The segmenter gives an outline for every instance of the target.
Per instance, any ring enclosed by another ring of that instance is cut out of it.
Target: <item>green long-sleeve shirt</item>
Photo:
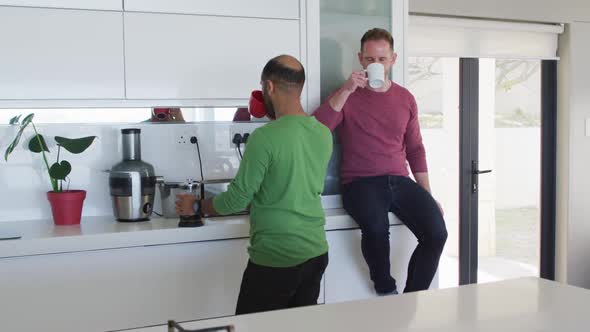
[[[250,245],[248,249],[251,260],[256,264],[273,267],[289,267],[297,265],[327,252],[328,248],[324,229],[325,217],[321,202],[321,197],[328,164],[332,151],[332,137],[329,129],[312,117],[291,115],[282,117],[257,129],[250,135],[244,156],[236,176],[229,186],[227,191],[215,197],[213,203],[215,210],[222,215],[242,211],[250,204]]]

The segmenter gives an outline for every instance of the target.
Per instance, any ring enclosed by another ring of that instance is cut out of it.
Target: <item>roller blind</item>
[[[563,32],[563,26],[558,24],[519,23],[477,19],[449,18],[414,15],[410,15],[408,32],[407,49],[409,56],[460,57],[489,58],[534,59],[557,59],[558,35]]]

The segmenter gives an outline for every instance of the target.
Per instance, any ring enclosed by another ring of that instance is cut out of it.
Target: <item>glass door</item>
[[[556,76],[556,60],[497,59],[487,58],[462,58],[460,62],[460,163],[459,280],[460,284],[495,281],[528,276],[538,276],[554,279],[555,230]]]
[[[539,276],[540,253],[541,149],[541,60],[495,59],[479,59],[479,164],[473,167],[493,172],[479,174],[478,217],[478,282],[486,282],[528,276]]]

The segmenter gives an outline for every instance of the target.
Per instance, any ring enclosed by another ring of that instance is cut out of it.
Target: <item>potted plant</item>
[[[57,145],[57,155],[56,160],[50,167],[46,153],[50,153],[44,137],[38,133],[33,121],[34,113],[26,115],[20,122],[21,115],[15,117],[10,120],[10,124],[19,126],[18,130],[12,142],[5,151],[4,157],[7,162],[8,157],[18,145],[24,131],[30,124],[35,134],[29,139],[28,146],[29,151],[41,154],[51,183],[52,191],[47,192],[47,197],[51,206],[54,222],[57,225],[68,225],[80,223],[83,202],[86,196],[86,190],[69,190],[69,181],[68,177],[72,168],[70,163],[66,160],[60,159],[62,148],[70,153],[77,154],[81,153],[87,149],[93,142],[96,136],[91,136],[74,139],[69,139],[64,137],[56,136],[54,138]],[[68,180],[68,186],[64,191],[63,182]]]

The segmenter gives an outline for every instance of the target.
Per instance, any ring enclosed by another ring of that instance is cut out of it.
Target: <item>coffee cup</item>
[[[379,63],[372,63],[367,66],[366,70],[368,81],[369,87],[376,89],[383,87],[385,83],[385,69],[383,65]]]
[[[254,90],[251,94],[249,102],[249,111],[251,115],[257,118],[261,118],[265,116],[267,113],[264,103],[263,95],[261,90]]]

